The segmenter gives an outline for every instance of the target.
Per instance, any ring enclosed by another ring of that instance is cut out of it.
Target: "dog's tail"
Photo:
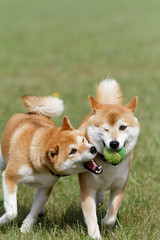
[[[98,86],[97,88],[96,95],[96,99],[99,103],[104,104],[122,104],[122,95],[119,84],[118,84],[116,80],[112,79],[106,79],[102,81],[101,81]]]
[[[60,99],[56,97],[48,96],[40,96],[24,95],[26,96],[22,96],[22,100],[25,106],[29,111],[29,112],[34,113],[48,117],[48,118],[60,116],[64,110],[64,108],[63,101]]]

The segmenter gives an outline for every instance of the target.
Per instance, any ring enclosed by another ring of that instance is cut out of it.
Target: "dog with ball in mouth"
[[[88,115],[83,121],[79,129],[84,133],[90,143],[96,147],[98,153],[95,159],[98,164],[102,166],[104,172],[100,175],[96,176],[90,173],[83,173],[79,174],[79,180],[81,192],[81,196],[82,208],[86,224],[87,224],[88,232],[89,236],[95,239],[101,239],[96,212],[96,206],[101,206],[105,199],[105,191],[110,189],[110,196],[108,204],[107,212],[102,221],[103,226],[111,227],[115,224],[118,211],[124,196],[124,194],[129,175],[130,167],[133,155],[133,150],[138,138],[140,130],[140,126],[134,114],[139,99],[136,97],[126,105],[122,105],[122,94],[118,83],[112,79],[105,79],[98,86],[95,100],[91,95],[89,98],[93,112]]]

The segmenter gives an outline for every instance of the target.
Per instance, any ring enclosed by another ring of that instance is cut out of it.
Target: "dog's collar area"
[[[49,169],[49,171],[52,175],[60,178],[61,177],[65,177],[70,175],[63,175],[54,173],[53,171]]]
[[[116,164],[110,163],[105,159],[104,155],[100,154],[99,155],[101,159],[101,161],[102,159],[104,163],[105,162],[106,164],[106,162],[114,166],[116,166],[120,163]]]

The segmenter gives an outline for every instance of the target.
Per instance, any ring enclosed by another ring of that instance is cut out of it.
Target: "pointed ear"
[[[64,115],[63,122],[63,123],[61,127],[61,130],[65,131],[66,130],[73,130],[73,128],[70,123],[69,119],[65,116]]]
[[[137,96],[134,98],[127,104],[124,106],[126,107],[134,113],[138,104],[138,97]]]
[[[57,144],[56,146],[51,148],[47,151],[47,155],[48,157],[51,161],[51,163],[54,159],[56,155],[57,156],[59,151],[59,147]]]
[[[92,108],[95,113],[96,111],[96,110],[100,108],[102,106],[99,102],[98,104],[98,100],[97,102],[90,94],[89,96],[89,100]]]

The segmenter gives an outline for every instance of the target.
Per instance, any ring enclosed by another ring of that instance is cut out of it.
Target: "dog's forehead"
[[[117,108],[116,107],[109,109],[107,107],[106,111],[104,111],[102,112],[104,121],[106,121],[104,122],[109,124],[107,125],[113,126],[117,124],[118,120],[122,118],[122,114],[120,110]]]
[[[66,141],[68,141],[68,144],[77,144],[78,145],[82,143],[84,137],[82,133],[78,130],[74,130],[72,131],[66,135]]]
[[[84,137],[79,135],[78,137],[77,135],[77,144],[79,144],[80,145],[83,141]]]
[[[114,126],[118,124],[119,121],[123,122],[125,118],[127,112],[126,111],[126,110],[124,106],[114,105],[110,105],[112,106],[108,106],[102,109],[104,110],[100,113],[103,114],[104,123],[106,124],[106,123],[110,126]]]
[[[74,136],[75,140],[78,145],[81,144],[84,138],[83,134],[78,130],[75,130],[75,132]]]
[[[106,116],[107,120],[107,122],[110,123],[108,124],[112,126],[115,125],[120,118],[121,116],[120,112],[116,109],[113,109],[109,111]]]

